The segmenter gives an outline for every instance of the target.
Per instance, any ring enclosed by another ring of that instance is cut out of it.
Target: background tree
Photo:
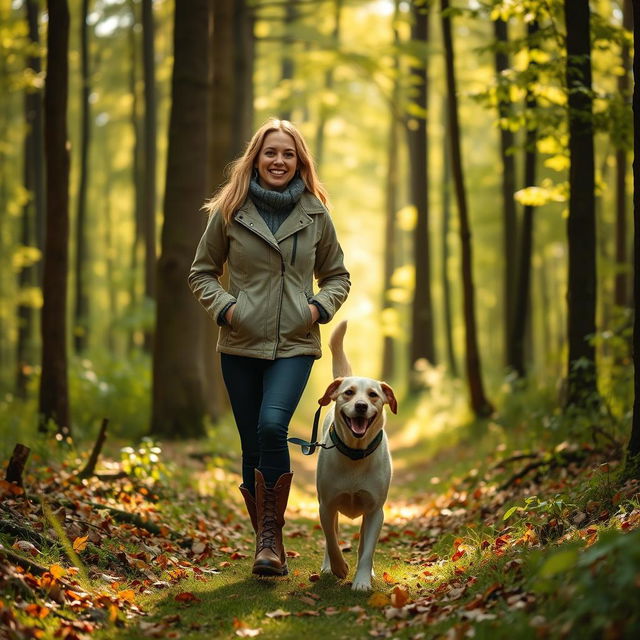
[[[200,210],[208,190],[210,68],[208,55],[201,55],[209,49],[210,25],[208,0],[195,0],[188,4],[179,2],[176,6],[174,36],[174,62],[164,217],[161,244],[162,250],[158,265],[156,330],[154,339],[152,433],[167,438],[203,436],[206,411],[206,377],[202,354],[204,350],[206,321],[187,284],[187,276],[202,229]]]
[[[407,129],[409,152],[410,192],[411,201],[416,210],[416,221],[413,239],[415,274],[414,295],[411,310],[410,365],[412,369],[418,360],[425,359],[432,364],[436,364],[431,289],[431,279],[429,230],[429,201],[428,126],[428,81],[429,6],[427,1],[417,1],[412,3],[412,23],[411,34],[413,42],[419,45],[419,59],[411,68],[412,86],[415,96],[411,103],[412,116],[407,121]],[[414,388],[417,382],[412,377]]]
[[[465,352],[466,372],[472,409],[478,417],[488,417],[493,411],[493,407],[485,396],[477,338],[477,329],[475,311],[475,291],[472,273],[472,245],[461,152],[461,137],[458,116],[458,103],[456,89],[453,42],[451,30],[451,20],[448,0],[441,0],[441,20],[445,56],[447,91],[448,120],[451,150],[452,171],[458,209],[461,247],[463,295],[465,335]]]
[[[564,0],[567,53],[566,76],[568,102],[570,171],[569,180],[569,214],[567,222],[568,256],[568,340],[569,344],[568,365],[568,405],[581,404],[597,393],[596,378],[595,349],[591,340],[595,332],[596,292],[595,194],[593,124],[592,113],[592,90],[590,30],[590,11],[588,3],[577,0]]]
[[[66,0],[48,0],[47,65],[44,98],[44,127],[46,170],[46,234],[43,279],[43,303],[41,324],[42,342],[42,368],[39,401],[39,431],[46,431],[50,421],[54,423],[59,433],[65,437],[71,435],[67,369],[67,333],[66,312],[69,226],[69,170],[70,166],[67,133],[68,67],[69,12]]]

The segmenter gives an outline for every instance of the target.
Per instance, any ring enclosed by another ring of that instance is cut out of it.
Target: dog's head
[[[397,403],[393,389],[387,383],[368,378],[350,376],[335,379],[328,387],[323,396],[318,403],[322,405],[328,405],[333,399],[336,403],[335,412],[335,421],[337,429],[341,424],[349,430],[347,435],[360,439],[368,434],[373,438],[383,425],[383,405],[388,404],[393,414],[397,413]]]

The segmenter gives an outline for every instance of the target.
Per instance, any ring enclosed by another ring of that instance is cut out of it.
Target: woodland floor
[[[324,545],[316,513],[314,467],[316,460],[291,451],[295,474],[285,531],[290,573],[282,579],[251,578],[252,535],[237,492],[236,461],[219,452],[207,456],[210,443],[165,444],[160,463],[142,459],[137,473],[120,479],[74,478],[83,461],[71,457],[46,467],[38,451],[29,460],[23,489],[2,481],[0,508],[0,638],[126,639],[143,638],[350,638],[637,638],[640,631],[640,498],[638,482],[615,479],[621,451],[609,442],[560,443],[545,450],[511,449],[501,443],[500,426],[489,422],[447,434],[446,424],[427,445],[419,435],[420,415],[407,422],[392,416],[388,426],[395,470],[381,538],[376,552],[374,589],[371,593],[352,592],[349,582],[318,574]],[[341,521],[342,544],[353,573],[359,522]],[[100,467],[113,472],[122,467],[105,456]]]

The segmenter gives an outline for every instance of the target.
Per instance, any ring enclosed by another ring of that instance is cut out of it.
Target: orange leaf
[[[384,593],[376,592],[370,596],[367,602],[369,606],[378,608],[382,608],[390,604],[390,600],[388,596]]]
[[[50,609],[48,607],[33,603],[33,604],[26,605],[25,612],[30,616],[36,618],[42,619],[46,617],[50,613]]]
[[[86,549],[88,539],[88,535],[83,537],[76,537],[74,541],[73,542],[73,550],[76,552],[81,552]]]
[[[67,572],[65,568],[57,564],[54,564],[49,567],[49,571],[53,576],[54,578],[58,579],[66,574]]]
[[[201,600],[191,592],[181,592],[174,597],[175,601],[187,604],[190,604],[194,602],[198,602]]]
[[[393,585],[398,583],[398,581],[389,574],[390,573],[384,572],[382,577],[383,577],[384,582],[388,584]]]
[[[124,589],[126,590],[119,591],[117,595],[118,595],[118,597],[131,603],[135,602],[135,592],[131,589]]]
[[[391,603],[394,607],[398,608],[402,608],[409,600],[409,596],[407,588],[399,585],[396,585],[393,589],[391,595]]]

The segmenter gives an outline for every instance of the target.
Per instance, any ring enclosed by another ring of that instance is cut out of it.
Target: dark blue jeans
[[[307,383],[314,360],[314,356],[297,356],[272,360],[266,360],[222,353],[221,358],[222,372],[240,437],[242,453],[242,474],[244,486],[254,493],[254,469],[258,468],[263,475],[268,486],[273,486],[281,474],[290,472],[290,461],[287,440],[289,423]]]

